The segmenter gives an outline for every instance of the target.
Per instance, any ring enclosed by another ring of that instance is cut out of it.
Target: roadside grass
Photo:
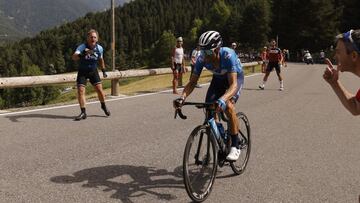
[[[155,92],[172,88],[172,74],[165,74],[167,75],[146,76],[142,77],[128,78],[120,79],[119,84],[119,94],[129,96],[139,94]],[[68,103],[77,103],[77,95],[76,86],[73,82],[69,84],[61,85],[62,88],[65,89],[65,87],[71,87],[71,90],[64,92],[56,99],[50,102],[49,104]],[[95,91],[89,82],[86,88],[86,99],[89,100],[97,99],[97,95]],[[199,80],[199,84],[202,84],[210,82],[212,77],[212,73],[204,70]],[[111,80],[103,80],[103,88],[107,96],[111,94]],[[187,84],[189,80],[190,76],[190,72],[188,72],[183,75],[183,85]],[[252,70],[249,68],[245,68],[244,71],[245,75],[251,74]],[[255,72],[260,72],[261,66],[259,65],[255,67]]]

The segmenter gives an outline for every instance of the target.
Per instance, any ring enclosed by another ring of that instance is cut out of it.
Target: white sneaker
[[[259,89],[264,90],[265,85],[259,85]]]
[[[239,157],[241,153],[241,150],[236,148],[237,147],[231,147],[230,152],[226,158],[227,160],[232,161],[236,161]]]
[[[282,91],[284,90],[284,87],[280,87],[279,90]]]

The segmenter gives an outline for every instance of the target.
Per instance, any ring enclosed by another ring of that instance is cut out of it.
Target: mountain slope
[[[103,11],[110,8],[110,0],[60,0],[56,1],[50,0],[8,0],[0,0],[0,35],[7,35],[10,37],[15,37],[22,33],[25,35],[30,36],[37,33],[42,30],[53,27],[62,23],[72,21],[84,15],[89,12],[99,11]],[[116,5],[121,5],[127,0],[116,0]]]
[[[17,29],[15,24],[14,23],[11,19],[0,14],[0,44],[6,41],[17,39],[22,38],[20,37],[25,37],[25,35],[21,30]]]

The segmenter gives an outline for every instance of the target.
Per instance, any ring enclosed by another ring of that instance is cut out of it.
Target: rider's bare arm
[[[221,99],[225,101],[229,101],[236,93],[237,89],[237,73],[235,72],[231,72],[233,73],[229,73],[227,77],[228,77],[229,84],[229,88],[228,89],[225,93],[221,98]]]
[[[198,75],[192,74],[190,78],[190,81],[189,82],[185,87],[182,93],[182,96],[180,96],[184,98],[184,99],[191,94],[191,93],[195,87],[198,81],[199,77]]]

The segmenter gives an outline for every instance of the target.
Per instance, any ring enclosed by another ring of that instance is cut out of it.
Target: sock
[[[283,80],[281,80],[280,83],[280,87],[283,87]]]
[[[235,135],[231,135],[231,139],[232,143],[231,142],[231,147],[237,147],[235,148],[240,149],[239,142],[240,141],[238,135],[237,134]]]
[[[81,113],[85,113],[86,115],[86,109],[85,108],[81,108]]]
[[[263,81],[262,87],[263,86],[265,86],[266,81]]]
[[[101,102],[101,107],[102,109],[106,109],[106,107],[105,102]]]

